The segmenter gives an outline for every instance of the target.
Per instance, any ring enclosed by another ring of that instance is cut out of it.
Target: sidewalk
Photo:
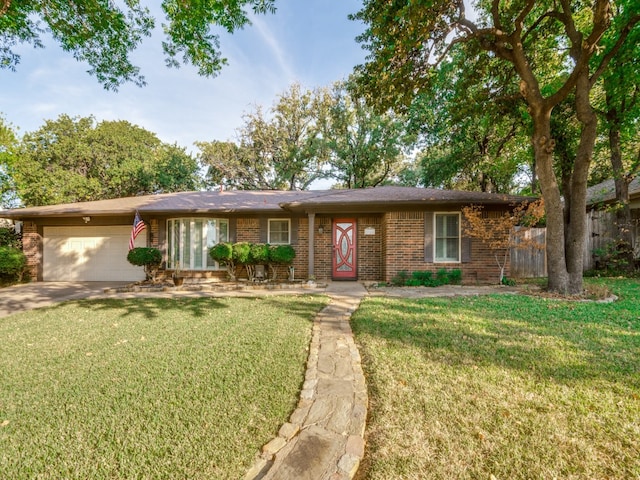
[[[367,412],[368,396],[359,353],[355,344],[349,322],[350,317],[367,292],[360,282],[332,282],[324,292],[331,297],[331,302],[315,319],[305,379],[298,406],[289,419],[281,428],[278,436],[264,446],[260,455],[244,480],[344,480],[353,478],[364,453],[364,432]]]

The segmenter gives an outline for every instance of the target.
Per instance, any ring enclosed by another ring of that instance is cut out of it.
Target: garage
[[[137,281],[146,279],[143,267],[132,266],[126,259],[131,229],[130,224],[120,226],[86,226],[44,227],[43,232],[43,281]],[[136,237],[136,247],[147,245],[146,229]]]

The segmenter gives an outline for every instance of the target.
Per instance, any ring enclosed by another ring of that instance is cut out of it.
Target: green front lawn
[[[364,362],[371,399],[367,433],[367,449],[359,479],[640,479],[640,283],[636,280],[610,280],[605,282],[621,299],[613,304],[580,303],[511,295],[413,300],[376,298],[365,299],[351,321]]]
[[[273,437],[295,407],[303,379],[313,316],[328,302],[324,297],[297,296],[250,299],[159,299],[105,300],[74,302],[0,319],[0,470],[2,478],[89,479],[240,478],[253,461],[256,451]]]

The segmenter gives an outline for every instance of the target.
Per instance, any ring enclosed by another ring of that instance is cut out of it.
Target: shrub
[[[241,265],[245,265],[251,263],[251,244],[247,242],[239,242],[234,244],[233,245],[233,259],[235,263]]]
[[[210,257],[221,264],[225,265],[229,262],[233,260],[233,247],[231,243],[226,242],[222,242],[217,244],[210,248],[209,253]]]
[[[253,264],[265,264],[269,262],[270,254],[270,248],[268,244],[252,244],[250,250],[250,256]]]
[[[0,227],[0,246],[13,247],[11,248],[22,249],[22,235],[15,231],[15,228],[11,227]]]
[[[449,283],[452,284],[457,285],[461,284],[462,280],[462,273],[461,269],[452,269],[449,273]]]
[[[293,262],[293,260],[295,257],[296,253],[294,249],[291,245],[273,245],[269,247],[269,268],[272,273],[271,279],[276,281],[277,271],[276,264],[282,264],[287,265]]]
[[[404,286],[409,277],[408,271],[404,270],[400,270],[391,280],[391,284],[395,286]]]
[[[157,248],[149,247],[138,247],[129,251],[127,258],[128,262],[137,266],[143,266],[148,280],[149,279],[155,282],[157,271],[162,262],[162,254]]]
[[[9,281],[21,281],[26,268],[27,259],[21,249],[9,246],[0,246],[0,277]]]
[[[230,279],[234,280],[236,279],[235,270],[235,264],[233,252],[233,245],[228,242],[222,242],[217,244],[210,248],[209,254],[212,259],[225,266]]]
[[[295,257],[296,253],[294,249],[291,245],[275,245],[270,247],[269,255],[269,259],[272,263],[287,264],[292,263]]]
[[[410,276],[407,271],[403,270],[398,272],[397,275],[392,278],[391,283],[395,286],[421,286],[434,287],[449,284],[461,284],[462,274],[460,269],[447,270],[443,268],[437,271],[434,276],[433,272],[429,271],[413,271]]]

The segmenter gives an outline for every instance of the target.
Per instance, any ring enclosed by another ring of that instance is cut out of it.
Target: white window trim
[[[291,218],[269,218],[267,222],[268,226],[267,243],[274,245],[291,245]],[[271,221],[278,221],[282,222],[286,221],[288,224],[288,238],[286,243],[280,242],[271,242]]]
[[[204,217],[175,217],[166,219],[166,264],[169,269],[175,269],[176,265],[169,266],[172,253],[170,248],[171,244],[169,237],[169,226],[170,222],[174,222],[174,229],[177,221],[178,225],[188,220],[189,224],[191,242],[189,250],[189,255],[191,260],[188,266],[182,265],[179,267],[183,270],[196,271],[218,271],[223,269],[216,261],[214,266],[207,266],[208,249],[206,245],[206,236],[203,230],[203,245],[202,258],[204,262],[204,266],[192,266],[191,264],[195,258],[195,245],[193,241],[195,237],[195,221],[201,221],[208,227],[207,222],[212,221],[216,222],[217,237],[219,236],[220,224],[224,222],[227,226],[227,233],[229,230],[229,220],[224,218]],[[178,254],[181,256],[185,253],[181,247]],[[179,242],[182,242],[183,236],[179,235]],[[182,264],[182,258],[177,261]]]
[[[461,212],[457,211],[446,211],[442,212],[434,212],[433,219],[433,263],[440,263],[444,264],[449,263],[461,263],[462,248],[461,216]],[[458,260],[438,260],[436,255],[437,247],[437,219],[438,215],[458,215]]]

